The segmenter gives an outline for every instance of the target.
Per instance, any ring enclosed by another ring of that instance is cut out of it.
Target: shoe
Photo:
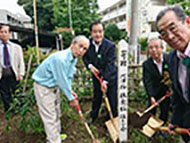
[[[67,136],[66,134],[60,134],[60,137],[62,142],[66,140]]]

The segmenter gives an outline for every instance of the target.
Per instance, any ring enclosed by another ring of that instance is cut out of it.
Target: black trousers
[[[93,97],[92,106],[91,117],[94,121],[98,116],[99,110],[101,106],[102,100],[103,100],[102,98],[103,94],[101,90],[101,86],[98,80],[94,77],[93,78],[93,86],[94,90],[93,88],[94,93]],[[106,95],[107,95],[111,108],[113,115],[115,118],[118,114],[117,107],[118,103],[117,94],[117,82],[116,80],[114,84],[113,82],[110,86],[108,83],[108,87]],[[106,117],[108,121],[108,118],[109,120],[109,115],[107,115],[108,117]]]
[[[161,102],[159,106],[160,109],[160,113],[159,118],[160,119],[164,121],[164,125],[166,123],[168,119],[168,115],[170,108],[170,99],[168,96],[168,98]],[[156,114],[156,111],[158,107],[156,107],[150,111],[152,112],[151,113],[154,115]]]
[[[4,109],[5,113],[10,107],[11,102],[12,104],[12,97],[11,95],[15,92],[17,81],[14,73],[12,67],[8,68],[4,68],[2,74],[2,78],[0,80],[0,92],[2,100],[4,104]]]

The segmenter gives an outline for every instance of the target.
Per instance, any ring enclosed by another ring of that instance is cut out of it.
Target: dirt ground
[[[9,132],[5,131],[7,124],[7,120],[3,111],[2,105],[0,102],[0,143],[45,143],[45,133],[38,134],[26,133],[18,129],[17,116],[19,115],[16,115],[12,116],[12,118],[11,123],[12,127]],[[64,143],[92,143],[92,141],[86,129],[77,112],[72,112],[72,116],[68,113],[64,112],[63,111],[61,119],[62,127],[62,132],[64,133],[68,136]],[[101,141],[101,143],[112,143],[111,137],[109,136],[108,131],[106,134],[106,128],[104,124],[107,113],[105,106],[103,106],[100,111],[99,117],[98,118],[93,125],[89,125],[95,137]],[[89,120],[89,115],[91,107],[91,99],[81,99],[80,104],[81,108],[87,120]],[[136,114],[130,114],[129,119],[129,129],[133,128],[130,125],[132,124],[138,127],[145,123],[146,115],[145,118],[141,120],[143,121],[140,123],[137,119]],[[133,141],[134,139],[133,137],[132,139],[130,134],[129,136],[129,143],[138,143]],[[142,107],[138,109],[143,109]],[[137,137],[136,135],[135,138]]]
[[[3,112],[3,108],[0,108],[0,143],[43,143],[45,138],[45,135],[41,134],[31,134],[29,133],[27,134],[17,129],[17,124],[18,123],[14,122],[17,117],[15,116],[17,115],[13,116],[12,115],[12,119],[11,123],[12,127],[10,131],[6,131],[7,124],[7,120],[5,116],[5,113]]]
[[[17,124],[16,120],[18,115],[16,115],[12,116],[12,118],[11,122],[12,128],[8,132],[5,130],[7,125],[7,120],[3,111],[2,105],[1,103],[0,110],[0,143],[45,143],[45,134],[40,134],[24,133],[24,132],[17,129]],[[76,118],[75,116],[74,119],[66,113],[62,113],[61,121],[62,123],[62,132],[67,134],[67,139],[63,142],[66,143],[91,143],[92,141],[78,114],[77,112],[72,114],[76,114]],[[103,142],[110,143],[112,142],[110,138],[106,133],[106,129],[104,125],[105,119],[105,109],[102,109],[98,119],[93,125],[90,125],[90,128],[93,130],[94,136],[100,140],[103,140]],[[83,112],[87,119],[88,121],[89,117],[89,114],[91,103],[90,101],[82,101],[81,106]]]

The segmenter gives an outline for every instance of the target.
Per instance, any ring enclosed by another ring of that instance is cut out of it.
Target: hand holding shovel
[[[147,126],[142,128],[144,129],[140,131],[145,135],[149,137],[152,137],[156,132],[157,131],[162,131],[174,134],[174,135],[181,134],[188,134],[186,135],[190,136],[190,127],[189,129],[183,128],[182,128],[175,126],[176,127],[172,129],[172,133],[170,128],[171,123],[168,127],[163,127],[162,124],[164,122],[154,117],[151,117],[151,120],[153,121],[149,121],[146,125]]]
[[[128,120],[130,126],[131,124],[131,127],[136,128],[141,128],[145,125],[146,125],[151,116],[153,116],[148,112],[151,110],[155,107],[157,106],[164,100],[171,95],[169,93],[165,93],[167,94],[158,100],[158,101],[153,104],[148,108],[144,111],[142,113],[140,112],[133,113],[129,115],[129,119]],[[135,120],[132,119],[137,119]]]
[[[69,105],[72,107],[77,107],[79,103],[78,102],[77,98],[75,98],[75,99],[69,102]],[[72,91],[72,95],[74,95],[74,93],[77,97],[76,93]]]
[[[100,143],[100,142],[97,138],[96,140],[86,120],[80,108],[79,103],[76,107],[78,114],[79,112],[80,117],[82,120],[89,134],[90,135],[93,142],[94,143]],[[78,98],[76,93],[74,92],[72,92],[72,94],[75,98],[76,100]]]
[[[189,129],[177,127],[174,129],[172,130],[177,134],[188,134],[186,135],[190,136],[190,127]],[[168,131],[170,130],[169,127],[161,127],[157,128],[152,128],[157,131],[159,130],[160,131],[170,132]]]
[[[116,143],[119,137],[119,128],[118,121],[119,123],[118,119],[119,121],[118,117],[116,117],[114,118],[112,113],[110,104],[108,99],[105,93],[106,93],[107,89],[107,87],[103,81],[103,77],[102,76],[100,77],[97,75],[99,74],[93,73],[94,75],[99,81],[101,85],[101,88],[103,92],[103,97],[105,101],[106,107],[108,111],[110,118],[111,119],[105,122],[105,123],[108,130],[114,143]]]
[[[136,113],[141,117],[145,114],[147,113],[157,106],[164,100],[171,95],[169,94],[171,93],[166,93],[165,96],[164,96],[158,100],[158,101],[151,105],[151,106],[141,113],[139,112]]]

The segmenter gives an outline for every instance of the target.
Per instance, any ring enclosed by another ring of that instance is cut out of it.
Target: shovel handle
[[[113,114],[112,113],[110,104],[108,99],[106,95],[104,94],[106,93],[103,93],[103,97],[105,101],[107,109],[109,113],[111,119],[113,122]],[[94,73],[95,76],[99,81],[101,85],[103,81],[103,77],[99,77],[96,73]]]
[[[174,133],[175,132],[179,134],[188,134],[190,137],[190,129],[180,128],[178,127],[174,129]],[[155,130],[168,131],[168,127],[161,127]]]
[[[114,122],[113,114],[112,113],[110,104],[108,99],[105,93],[103,93],[103,97],[105,101],[106,107],[108,111],[111,121],[115,129],[115,131],[116,129],[118,133],[119,132],[117,127]],[[100,83],[101,85],[103,81],[103,79],[102,75],[100,78],[97,73],[93,73],[94,75]]]
[[[86,129],[90,136],[93,141],[96,140],[87,122],[81,110],[79,111],[78,112],[83,122],[83,124],[84,124]],[[79,106],[79,108],[80,108],[80,107]]]
[[[156,102],[153,104],[142,113],[141,114],[142,117],[143,115],[151,110],[157,106],[159,105],[157,104],[159,104],[168,97],[170,96],[170,93],[167,92],[165,95]]]
[[[164,96],[157,101],[158,104],[162,102],[164,100],[171,95],[171,94],[167,92]]]
[[[96,140],[87,122],[80,108],[79,103],[76,107],[77,111],[79,114],[88,132],[91,137],[91,138],[93,141]],[[76,100],[78,98],[77,94],[74,92],[72,92],[72,94]]]
[[[103,81],[103,79],[102,75],[100,78],[97,73],[93,73],[94,75],[100,83],[101,85]]]
[[[74,92],[72,92],[72,94],[76,100],[78,98],[77,94]],[[79,105],[79,103],[76,107],[77,112],[80,112],[81,110]]]
[[[108,99],[106,95],[104,93],[103,97],[105,101],[107,109],[109,113],[111,121],[112,119],[113,121],[113,114],[112,113],[110,104]]]

